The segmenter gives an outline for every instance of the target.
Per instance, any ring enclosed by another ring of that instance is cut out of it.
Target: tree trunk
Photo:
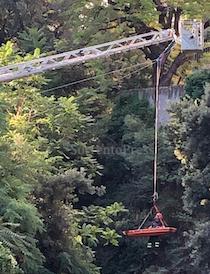
[[[160,85],[163,86],[170,86],[171,82],[171,81],[173,77],[176,73],[178,68],[182,65],[187,61],[191,59],[192,57],[192,55],[189,55],[183,52],[181,52],[176,58],[169,69],[167,73],[161,77],[160,81]]]

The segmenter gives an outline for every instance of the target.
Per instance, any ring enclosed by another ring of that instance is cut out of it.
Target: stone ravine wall
[[[169,114],[166,110],[170,108],[170,104],[179,101],[180,99],[184,94],[184,86],[169,86],[167,87],[160,87],[159,104],[160,109],[159,114],[159,120],[161,124],[165,124],[170,118]],[[151,105],[154,105],[155,97],[155,88],[151,87],[153,88],[145,88],[140,90],[138,94],[139,94],[139,98],[146,97],[147,97]]]

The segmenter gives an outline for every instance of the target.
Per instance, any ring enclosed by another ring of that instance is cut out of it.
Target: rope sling
[[[155,115],[154,138],[154,155],[153,178],[153,205],[152,207],[140,225],[137,230],[133,230],[125,231],[122,233],[127,236],[139,237],[146,236],[156,236],[163,235],[176,232],[176,228],[170,227],[167,226],[167,224],[163,218],[161,222],[163,224],[163,228],[152,228],[142,229],[142,228],[151,214],[152,214],[154,210],[156,215],[158,213],[162,215],[159,210],[157,206],[157,201],[159,197],[158,192],[158,142],[159,120],[159,96],[160,84],[161,68],[166,56],[170,52],[173,47],[175,43],[173,40],[168,46],[160,55],[156,60],[156,75],[155,98]]]
[[[141,229],[153,211],[153,207],[156,206],[156,203],[158,199],[158,192],[157,185],[158,159],[158,137],[159,117],[159,96],[160,84],[161,66],[162,62],[161,61],[163,56],[161,55],[164,53],[163,51],[156,61],[156,77],[155,96],[155,118],[154,137],[154,156],[153,175],[153,206],[148,213],[140,225],[138,229]]]

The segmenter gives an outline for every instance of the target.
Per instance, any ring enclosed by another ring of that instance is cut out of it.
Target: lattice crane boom
[[[143,34],[106,43],[94,46],[92,46],[76,50],[54,55],[40,58],[31,61],[27,61],[22,63],[17,64],[13,64],[0,68],[0,82],[5,82],[35,74],[41,73],[46,71],[58,69],[68,65],[72,65],[85,62],[91,60],[104,57],[110,56],[117,53],[125,52],[130,50],[144,48],[152,45],[156,45],[161,43],[173,41],[175,38],[172,30],[163,30],[161,31],[154,31]]]

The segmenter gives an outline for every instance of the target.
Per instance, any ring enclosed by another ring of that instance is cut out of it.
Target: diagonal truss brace
[[[92,46],[76,50],[54,55],[40,58],[31,61],[27,61],[22,63],[9,65],[4,67],[0,67],[0,82],[7,82],[16,79],[39,73],[45,72],[45,71],[58,69],[68,65],[72,65],[85,62],[93,59],[105,57],[115,54],[135,49],[138,49],[174,40],[173,30],[164,30],[159,32],[157,31],[153,31],[148,33],[135,36],[114,41],[94,46]]]

